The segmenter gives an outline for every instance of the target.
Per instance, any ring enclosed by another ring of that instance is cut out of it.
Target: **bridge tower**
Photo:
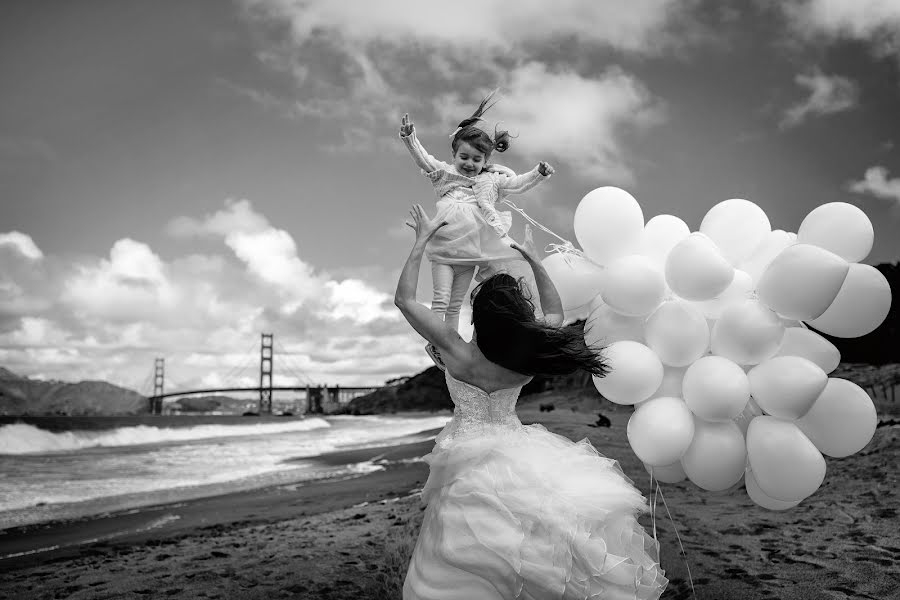
[[[162,414],[162,398],[159,397],[164,393],[164,358],[155,358],[154,375],[154,388],[153,397],[151,397],[151,403],[150,410],[151,414]]]
[[[272,395],[273,347],[273,334],[269,334],[263,333],[261,343],[260,379],[259,414],[272,414]]]

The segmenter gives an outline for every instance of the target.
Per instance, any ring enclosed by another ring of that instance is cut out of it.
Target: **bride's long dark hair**
[[[517,279],[506,273],[499,273],[481,282],[473,291],[471,295],[476,344],[487,359],[508,369],[527,375],[542,375],[547,376],[569,374],[581,369],[601,377],[605,375],[608,369],[601,352],[602,348],[588,347],[584,339],[582,326],[576,325],[556,327],[538,321],[535,316],[535,308],[523,280]]]

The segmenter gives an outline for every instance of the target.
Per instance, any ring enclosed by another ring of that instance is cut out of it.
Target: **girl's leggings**
[[[441,264],[432,262],[433,296],[431,310],[444,318],[445,323],[457,331],[459,324],[459,313],[467,291],[475,273],[475,266]]]

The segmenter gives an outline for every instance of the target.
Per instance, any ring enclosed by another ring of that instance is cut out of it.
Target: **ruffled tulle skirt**
[[[429,261],[444,264],[470,265],[475,266],[496,261],[522,260],[521,254],[505,243],[498,232],[490,225],[472,196],[467,200],[442,199],[437,202],[437,213],[435,217],[448,223],[439,229],[426,245],[426,256]],[[499,212],[498,215],[505,232],[509,230],[511,222],[510,212]]]
[[[621,470],[617,462],[599,454],[587,440],[575,443],[538,425],[457,439],[426,456],[431,471],[423,490],[423,501],[428,505],[404,585],[403,600],[572,599],[658,599],[668,582],[658,563],[658,545],[636,521],[635,514],[647,508],[645,499]]]

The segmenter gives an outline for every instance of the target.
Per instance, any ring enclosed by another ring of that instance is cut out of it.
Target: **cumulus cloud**
[[[168,277],[165,266],[160,258],[145,244],[127,238],[116,241],[110,252],[110,257],[91,264],[76,265],[74,273],[65,282],[63,300],[71,305],[78,313],[115,322],[129,322],[137,320],[155,320],[155,315],[170,311],[178,302],[177,291]]]
[[[179,217],[169,222],[168,233],[186,238],[202,236],[221,243],[220,253],[192,254],[166,259],[146,243],[126,237],[115,242],[106,257],[44,255],[36,265],[22,250],[25,234],[6,236],[0,252],[0,364],[18,373],[66,380],[105,379],[149,392],[154,358],[166,357],[167,389],[213,382],[258,381],[260,333],[271,332],[276,336],[276,375],[280,383],[377,384],[389,377],[417,372],[428,364],[418,337],[399,316],[388,290],[367,280],[362,265],[338,278],[302,260],[297,244],[289,233],[274,226],[247,201],[228,202],[224,208],[202,217]]]
[[[513,7],[499,0],[465,1],[451,5],[413,3],[409,0],[391,0],[375,3],[355,3],[314,0],[306,2],[245,0],[243,4],[250,22],[267,32],[259,57],[267,66],[292,78],[295,88],[282,95],[290,113],[300,118],[317,117],[339,125],[341,133],[331,150],[367,150],[387,138],[386,123],[395,124],[401,110],[428,108],[423,89],[431,96],[500,85],[515,93],[518,86],[531,84],[517,79],[538,68],[570,79],[580,77],[561,65],[579,64],[581,53],[598,48],[629,54],[651,55],[680,44],[692,36],[672,33],[690,28],[688,14],[695,2],[681,3],[671,0],[596,2],[592,0],[563,0],[549,9],[544,0],[524,0]],[[645,90],[632,76],[623,87],[606,91],[599,112],[612,111],[614,119],[623,120],[616,102],[643,105]],[[591,85],[570,85],[565,89],[572,104],[596,102],[597,92]],[[271,109],[275,97],[269,90],[244,90],[240,93]],[[560,41],[579,49],[579,56],[552,57]],[[597,139],[596,144],[608,146],[591,155],[610,163],[609,144]],[[584,62],[581,78],[590,83],[592,66]],[[599,87],[610,87],[607,74],[595,82]],[[469,11],[477,14],[477,18],[458,18]],[[535,89],[524,103],[535,102]],[[547,95],[556,90],[547,83]],[[579,99],[571,94],[586,93]]]
[[[856,83],[847,78],[835,75],[825,75],[817,69],[807,74],[800,74],[795,77],[795,82],[808,91],[809,96],[787,109],[780,124],[782,128],[797,126],[809,117],[827,115],[852,109],[858,104],[859,89]]]
[[[244,5],[250,16],[288,24],[293,40],[298,43],[323,30],[354,41],[365,42],[378,40],[400,44],[444,45],[454,47],[511,49],[524,43],[574,37],[582,42],[603,44],[628,51],[643,52],[658,51],[664,45],[665,29],[671,14],[679,3],[674,0],[622,0],[603,2],[588,0],[558,0],[550,8],[544,0],[521,0],[512,7],[502,0],[461,0],[452,4],[440,3],[423,4],[412,0],[385,0],[375,3],[335,2],[331,0],[313,0],[305,2],[286,0],[245,0]],[[478,18],[462,18],[461,15],[474,15]]]
[[[28,259],[37,260],[43,258],[43,253],[30,236],[17,231],[0,234],[0,247],[7,247],[17,252]]]
[[[850,182],[848,188],[855,193],[866,194],[891,201],[894,206],[900,207],[900,177],[889,178],[889,174],[888,169],[882,166],[875,166],[867,169],[862,180]]]
[[[664,120],[664,109],[640,81],[618,68],[611,68],[597,78],[589,78],[567,69],[552,70],[542,63],[530,62],[510,71],[503,90],[509,99],[498,103],[488,115],[519,136],[511,141],[516,153],[523,153],[534,161],[555,159],[571,165],[575,171],[589,177],[605,178],[626,182],[630,180],[631,174],[626,164],[622,139],[626,133],[643,130]],[[435,99],[435,108],[445,121],[457,121],[471,113],[474,107],[457,95],[445,95]]]
[[[781,4],[797,30],[808,36],[824,36],[828,38],[840,38],[861,40],[868,42],[877,55],[884,56],[893,56],[900,60],[900,3],[893,0],[801,0],[790,3]]]
[[[380,318],[397,319],[397,311],[386,306],[388,295],[357,279],[334,281],[325,273],[317,273],[312,266],[301,259],[294,238],[286,231],[272,226],[265,217],[254,211],[248,200],[233,201],[228,200],[224,209],[200,219],[180,217],[170,222],[166,231],[177,236],[207,235],[219,236],[258,281],[279,293],[282,301],[278,309],[282,314],[291,315],[306,304],[313,304],[316,314],[336,319],[347,318],[362,323],[367,323]]]

